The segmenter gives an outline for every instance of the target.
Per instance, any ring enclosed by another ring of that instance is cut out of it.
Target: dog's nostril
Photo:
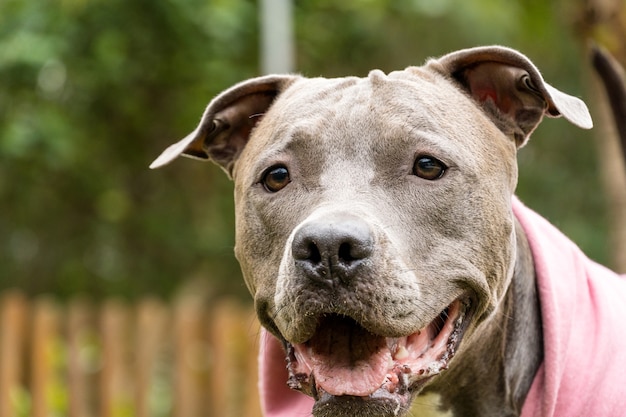
[[[321,262],[321,254],[315,242],[311,241],[309,244],[307,249],[308,255],[306,259],[316,264]]]
[[[309,237],[304,233],[298,233],[296,236],[292,245],[292,252],[295,260],[308,262],[312,264],[319,264],[322,260],[322,254],[314,238]]]
[[[339,255],[339,260],[347,263],[351,262],[356,259],[352,256],[351,251],[351,245],[348,243],[343,243],[339,246],[338,257]]]
[[[338,254],[338,261],[347,264],[349,264],[356,261],[367,258],[371,253],[371,243],[368,239],[366,242],[352,241],[347,241],[340,244]]]

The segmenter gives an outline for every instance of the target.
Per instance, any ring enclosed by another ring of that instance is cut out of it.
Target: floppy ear
[[[453,78],[480,104],[488,115],[503,132],[514,139],[518,147],[523,146],[532,132],[541,121],[544,114],[550,117],[563,117],[578,127],[589,129],[593,126],[589,112],[584,102],[577,98],[564,93],[545,83],[539,71],[529,59],[515,50],[498,46],[492,46],[467,49],[451,53],[435,60],[430,60],[427,65],[444,74]]]
[[[208,105],[196,129],[184,138],[166,149],[149,167],[153,169],[167,164],[180,155],[203,160],[211,160],[217,164],[231,177],[234,163],[247,143],[251,131],[271,105],[275,98],[296,80],[301,77],[293,75],[269,75],[248,80],[235,85],[214,98]]]

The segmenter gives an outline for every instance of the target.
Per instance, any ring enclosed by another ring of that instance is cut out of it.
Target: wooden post
[[[99,359],[90,357],[90,350],[95,348],[91,345],[95,342],[95,333],[93,311],[86,299],[77,298],[69,302],[67,316],[67,344],[68,358],[67,362],[68,386],[68,417],[88,417],[93,415],[91,411],[95,400],[93,387],[94,383],[93,374],[102,365],[98,363],[90,363]]]
[[[140,300],[137,309],[136,316],[135,347],[135,379],[136,383],[135,390],[135,399],[136,417],[150,417],[149,396],[153,381],[153,375],[159,354],[163,349],[163,337],[168,318],[165,306],[158,300],[151,298]]]
[[[237,329],[241,324],[236,309],[232,303],[227,301],[222,301],[212,307],[210,314],[209,327],[210,334],[212,363],[211,372],[211,416],[219,416],[228,417],[235,416],[237,403],[236,392],[232,387],[236,387],[237,375]]]
[[[11,396],[20,386],[20,378],[22,371],[22,367],[27,307],[26,301],[23,295],[16,291],[9,291],[4,294],[0,300],[0,417],[14,417],[16,414]]]
[[[243,385],[245,402],[245,406],[242,415],[248,417],[262,417],[260,406],[260,400],[258,386],[258,358],[260,334],[260,325],[253,310],[249,308],[243,312],[243,323],[248,323],[244,329],[247,330],[245,335],[246,347],[244,354],[245,372],[246,378]]]
[[[52,414],[51,395],[58,384],[56,372],[59,358],[54,358],[60,341],[59,328],[60,313],[57,305],[50,298],[40,298],[34,302],[32,325],[31,342],[31,400],[33,417],[47,417]],[[61,392],[56,395],[63,395]]]
[[[101,315],[102,349],[102,366],[100,382],[100,417],[115,417],[121,415],[131,415],[135,413],[132,409],[133,397],[133,385],[129,370],[127,345],[129,336],[128,328],[129,318],[127,307],[117,300],[108,300],[103,304]]]
[[[204,317],[201,300],[190,297],[180,299],[175,303],[173,332],[174,342],[174,398],[173,417],[207,417],[203,412],[203,404],[206,400],[208,393],[203,391],[203,375],[206,371],[205,364],[207,352],[202,327]]]

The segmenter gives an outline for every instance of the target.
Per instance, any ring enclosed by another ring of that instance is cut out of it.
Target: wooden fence
[[[192,297],[183,297],[169,304],[148,297],[131,305],[117,300],[107,300],[97,305],[83,299],[76,299],[62,305],[49,297],[30,299],[18,292],[0,293],[0,417],[232,417],[256,417],[261,415],[258,403],[256,358],[258,346],[259,327],[251,309],[230,301],[222,301],[210,306]]]

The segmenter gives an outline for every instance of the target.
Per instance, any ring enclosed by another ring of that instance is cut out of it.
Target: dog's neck
[[[527,394],[537,370],[543,359],[543,345],[540,307],[537,293],[533,258],[524,232],[516,220],[517,246],[517,257],[513,279],[501,308],[475,346],[465,352],[462,362],[447,371],[448,375],[429,390],[438,393],[443,408],[451,412],[453,416],[519,416]],[[445,382],[455,380],[454,384]]]

